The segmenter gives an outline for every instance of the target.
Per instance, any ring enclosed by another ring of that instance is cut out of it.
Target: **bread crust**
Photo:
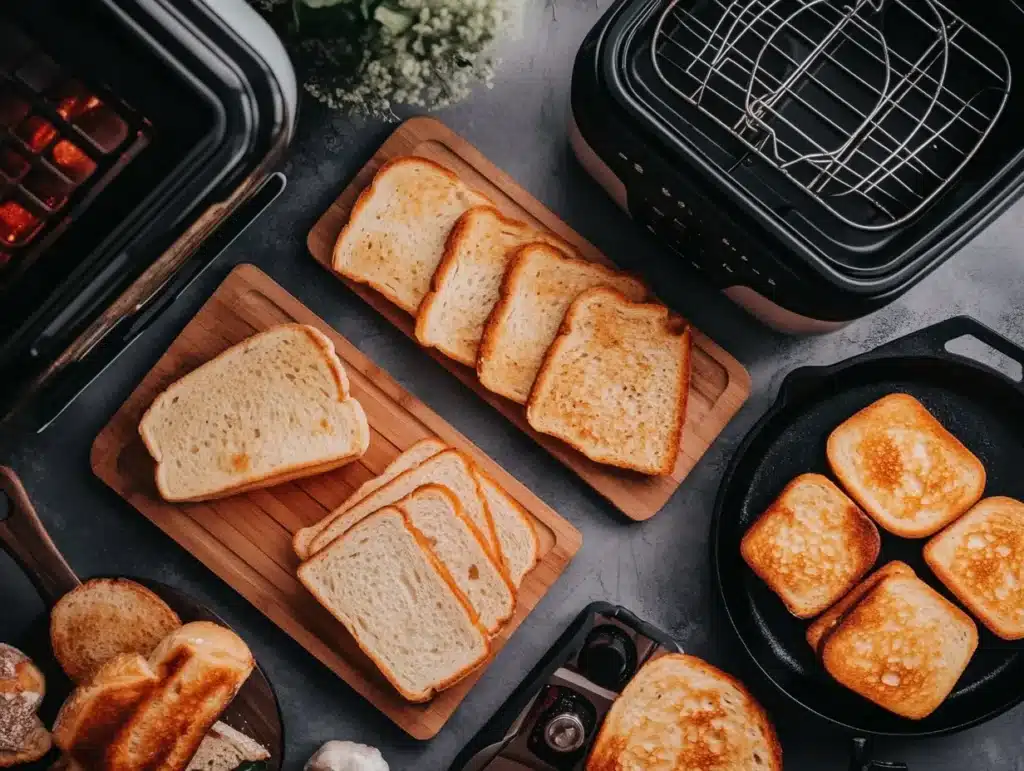
[[[458,588],[450,574],[429,548],[429,544],[411,524],[407,515],[392,504],[372,513],[310,557],[299,569],[299,579],[320,604],[346,628],[358,646],[402,697],[411,703],[423,703],[429,701],[438,693],[454,685],[473,672],[488,660],[492,651],[489,635],[480,623],[479,618],[466,597]],[[456,599],[466,611],[471,621],[483,638],[483,654],[464,669],[421,693],[413,693],[406,690],[395,680],[383,661],[374,655],[340,615],[333,609],[322,595],[304,579],[303,572],[310,569],[318,562],[326,558],[328,550],[337,542],[364,527],[368,527],[377,519],[386,516],[398,516],[416,541],[425,557],[446,584]]]
[[[375,282],[354,274],[347,273],[339,263],[339,254],[352,225],[374,195],[380,178],[389,170],[404,165],[424,164],[447,177],[454,183],[468,187],[456,174],[446,167],[429,159],[413,155],[392,158],[379,167],[370,183],[361,191],[349,214],[348,219],[340,232],[333,251],[331,266],[335,272],[354,282],[369,286],[398,307],[415,316],[419,308],[410,308],[400,300],[396,294],[388,290],[386,286],[379,285]],[[473,188],[469,188],[486,201],[490,199]]]
[[[690,325],[684,325],[681,333],[677,332],[680,326],[685,324],[681,318],[659,303],[634,303],[619,291],[607,286],[599,286],[585,291],[576,298],[563,320],[558,333],[547,353],[533,384],[527,404],[527,419],[533,429],[543,433],[548,433],[535,427],[530,419],[530,410],[539,402],[539,393],[549,377],[553,377],[554,362],[572,334],[577,314],[587,300],[598,295],[607,297],[634,310],[656,311],[661,317],[663,329],[667,335],[681,337],[680,357],[684,362],[684,369],[678,383],[668,453],[659,466],[647,466],[637,463],[594,456],[583,447],[563,437],[556,437],[588,458],[602,464],[654,476],[671,474],[674,470],[679,456],[683,428],[685,424],[692,371],[692,334]]]
[[[520,519],[525,525],[533,544],[533,557],[530,565],[523,575],[524,579],[540,561],[540,544],[533,518],[519,502],[485,471],[476,465],[473,471],[477,478],[477,485],[487,508],[493,533],[494,542],[500,554],[500,558],[507,577],[513,583],[507,557],[501,548],[501,544],[497,531],[497,527],[481,482],[481,478],[491,483],[501,492],[516,511]]]
[[[174,391],[184,379],[221,359],[238,347],[264,336],[286,328],[294,329],[306,335],[322,353],[338,389],[337,402],[343,403],[351,399],[347,375],[331,340],[320,331],[307,325],[296,323],[289,323],[274,326],[229,347],[216,356],[175,381],[156,397],[139,422],[138,430],[143,443],[156,464],[154,478],[157,491],[167,502],[194,502],[218,499],[248,491],[272,486],[295,479],[323,473],[340,467],[362,456],[369,443],[369,429],[361,405],[355,401],[362,416],[362,425],[366,427],[360,451],[329,460],[284,466],[272,473],[254,479],[244,480],[209,494],[194,496],[176,496],[166,489],[160,476],[162,453],[156,440],[146,428],[150,414],[163,401],[172,397]]]

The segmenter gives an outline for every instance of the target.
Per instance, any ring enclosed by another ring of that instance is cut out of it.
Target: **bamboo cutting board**
[[[254,266],[237,266],[197,314],[94,441],[90,460],[97,476],[242,595],[415,739],[434,737],[487,667],[425,704],[411,704],[402,699],[359,648],[343,626],[313,599],[295,577],[299,562],[291,547],[292,533],[323,518],[361,484],[381,472],[393,458],[419,440],[433,435],[468,454],[533,516],[541,545],[539,565],[524,579],[513,619],[501,630],[493,645],[496,654],[561,573],[583,542],[577,530],[299,302]],[[156,396],[173,382],[241,340],[275,325],[295,321],[311,325],[330,336],[349,376],[352,394],[363,404],[371,431],[371,443],[362,459],[333,472],[219,500],[194,504],[169,504],[156,494],[153,463],[137,432],[138,421]]]
[[[645,520],[657,514],[747,399],[750,392],[750,377],[742,365],[705,335],[694,329],[691,383],[686,417],[677,464],[670,475],[653,477],[598,464],[559,440],[534,431],[527,422],[524,408],[482,387],[473,370],[430,348],[433,357],[634,521]],[[610,260],[552,213],[468,143],[437,120],[421,117],[406,121],[383,144],[311,230],[306,243],[314,258],[330,271],[333,247],[357,198],[383,163],[399,156],[415,155],[430,159],[454,171],[465,182],[488,197],[506,215],[554,232],[577,248],[584,258],[610,265]],[[371,288],[334,274],[407,335],[414,338],[414,319]]]

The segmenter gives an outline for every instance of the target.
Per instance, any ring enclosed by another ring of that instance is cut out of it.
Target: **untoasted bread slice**
[[[270,752],[256,741],[224,723],[218,721],[213,726],[201,743],[199,748],[187,767],[188,771],[234,771],[246,764],[270,759]]]
[[[495,207],[483,206],[469,209],[459,218],[448,237],[443,258],[432,280],[432,288],[419,307],[415,331],[417,340],[426,347],[435,347],[453,359],[469,366],[475,366],[485,324],[500,295],[501,282],[517,249],[529,242],[545,242],[566,253],[571,253],[571,247],[555,237],[538,230],[522,222],[506,218]]]
[[[949,695],[976,650],[978,642],[977,628],[970,617],[918,578],[892,574],[883,580],[852,608],[822,643],[822,661],[828,673],[844,686],[893,713],[912,719],[923,719],[936,710]]]
[[[154,758],[159,758],[161,771],[183,771],[210,729],[233,699],[255,666],[252,655],[243,641],[234,633],[214,623],[200,621],[184,625],[164,639],[150,657],[149,662],[159,681],[156,686],[131,713],[106,749],[104,771],[137,771],[152,768]]]
[[[828,439],[827,454],[831,468],[850,494],[878,524],[893,534],[908,538],[923,538],[933,534],[962,514],[981,498],[987,476],[982,463],[917,400],[908,394],[896,393],[882,398],[854,415],[834,430]]]
[[[449,489],[456,497],[465,514],[487,539],[493,532],[489,512],[472,471],[473,465],[469,459],[457,450],[447,450],[432,457],[418,466],[401,474],[390,482],[345,511],[331,515],[331,519],[310,544],[309,553],[313,555],[325,548],[335,539],[366,517],[383,507],[392,505],[424,484],[440,484]],[[497,551],[495,545],[488,540],[488,549],[497,557]]]
[[[632,301],[642,300],[646,295],[646,287],[638,280],[593,262],[567,257],[552,246],[534,243],[524,246],[516,253],[501,285],[500,296],[486,324],[479,349],[477,371],[481,383],[490,390],[521,404],[527,403],[535,379],[573,301],[586,290],[605,285],[619,291]]]
[[[159,685],[161,679],[145,658],[137,653],[122,653],[110,658],[84,683],[77,688],[61,708],[53,728],[54,741],[61,750],[72,757],[79,766],[87,771],[104,768],[107,751],[122,728],[137,708]]]
[[[474,474],[483,494],[488,508],[506,573],[517,590],[525,577],[535,566],[539,559],[540,544],[532,518],[522,507],[495,482],[478,468],[474,468]]]
[[[359,196],[335,246],[332,263],[334,270],[355,281],[369,285],[404,310],[414,315],[430,288],[431,279],[441,261],[449,233],[460,216],[471,207],[489,204],[488,199],[462,183],[456,175],[445,167],[420,157],[408,156],[394,159],[381,166],[371,183]]]
[[[404,698],[414,702],[428,701],[435,693],[455,684],[484,662],[491,651],[487,633],[446,569],[397,508],[387,507],[367,517],[299,567],[299,581],[346,627],[363,650]]]
[[[740,548],[743,558],[759,577],[778,595],[791,613],[799,618],[811,618],[830,607],[857,585],[875,563],[881,548],[880,535],[873,522],[830,480],[818,474],[804,474],[791,481],[768,509],[757,519],[744,536]]]
[[[993,634],[1007,640],[1024,640],[1024,503],[1005,497],[991,497],[981,501],[960,519],[931,539],[924,548],[924,558],[935,574]]]
[[[50,636],[53,652],[61,666],[71,679],[79,683],[89,679],[109,660],[120,654],[133,652],[148,657],[162,640],[181,625],[179,617],[162,599],[142,585],[129,579],[91,579],[65,595],[55,605],[50,616]]]
[[[891,561],[870,575],[848,593],[838,602],[815,620],[807,629],[806,638],[809,644],[816,652],[820,652],[820,646],[822,641],[835,627],[841,620],[844,614],[859,602],[863,597],[883,580],[891,575],[897,575],[911,577],[916,575],[910,566],[900,561]]]
[[[174,383],[155,399],[140,423],[139,432],[156,465],[156,487],[167,501],[205,500],[330,470],[362,456],[369,444],[369,430],[361,405],[349,395],[348,378],[330,340],[313,327],[288,323],[258,334],[234,346]]]
[[[405,515],[408,522],[448,571],[458,588],[466,597],[487,633],[493,636],[512,615],[515,609],[516,597],[512,584],[490,553],[484,537],[462,511],[457,498],[446,488],[440,485],[424,485],[400,501],[395,506]]]
[[[565,441],[594,461],[653,475],[672,473],[678,456],[690,378],[690,332],[661,305],[632,303],[618,291],[601,286],[583,292],[572,304],[534,384],[527,408],[527,419],[532,428]]]
[[[764,710],[738,680],[696,657],[682,654],[667,654],[645,664],[620,694],[607,714],[585,766],[586,771],[621,771],[636,769],[646,771],[670,771],[697,769],[704,771],[782,771],[782,751],[773,726]]]
[[[413,468],[447,448],[446,444],[435,438],[427,438],[418,442],[399,455],[376,477],[365,482],[336,509],[331,513],[334,515],[346,511],[364,498],[382,487],[399,475]],[[328,523],[330,515],[314,525],[298,530],[293,537],[293,548],[299,558],[304,560],[311,556],[309,549],[312,541]]]

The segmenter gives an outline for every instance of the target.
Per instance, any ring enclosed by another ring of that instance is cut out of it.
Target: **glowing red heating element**
[[[69,140],[61,139],[54,146],[51,152],[51,158],[58,169],[73,182],[77,184],[82,182],[92,174],[96,167],[96,163],[79,148]]]
[[[12,200],[0,203],[0,244],[17,245],[31,237],[41,224],[39,219],[17,202]]]
[[[25,120],[17,127],[16,132],[18,136],[32,152],[39,153],[46,149],[58,135],[57,129],[47,120],[37,115],[32,115]]]

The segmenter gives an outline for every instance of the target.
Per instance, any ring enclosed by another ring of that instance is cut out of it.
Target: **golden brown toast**
[[[987,476],[982,463],[917,400],[906,394],[897,393],[886,396],[858,412],[835,429],[827,441],[827,455],[831,468],[849,493],[879,525],[895,535],[908,538],[923,538],[933,534],[962,514],[981,498]]]
[[[818,618],[807,628],[806,637],[809,644],[815,651],[820,653],[820,646],[823,639],[839,622],[844,614],[860,601],[869,591],[890,575],[915,576],[913,569],[908,565],[900,561],[892,561],[870,575]]]
[[[830,480],[818,474],[804,474],[790,482],[775,501],[748,530],[741,543],[741,554],[751,568],[781,599],[791,613],[799,618],[812,618],[828,608],[849,592],[874,565],[880,550],[880,535],[871,520]]]
[[[969,616],[918,578],[893,574],[882,581],[846,614],[822,644],[822,661],[829,674],[844,686],[893,713],[911,719],[923,719],[936,710],[949,695],[976,650],[978,642],[977,628]]]
[[[930,540],[924,548],[924,558],[935,574],[969,609],[978,619],[996,635],[1007,640],[1024,639],[1024,503],[1005,497],[992,497],[981,501],[960,519]]]
[[[0,767],[7,767],[37,760],[51,748],[51,738],[36,713],[45,695],[45,677],[25,653],[12,646],[0,643]]]
[[[650,771],[672,771],[698,769],[705,771],[782,771],[782,752],[773,727],[764,710],[737,680],[696,657],[680,654],[668,654],[648,662],[629,683],[613,704],[604,721],[586,764],[586,771],[624,771],[629,768]]]

